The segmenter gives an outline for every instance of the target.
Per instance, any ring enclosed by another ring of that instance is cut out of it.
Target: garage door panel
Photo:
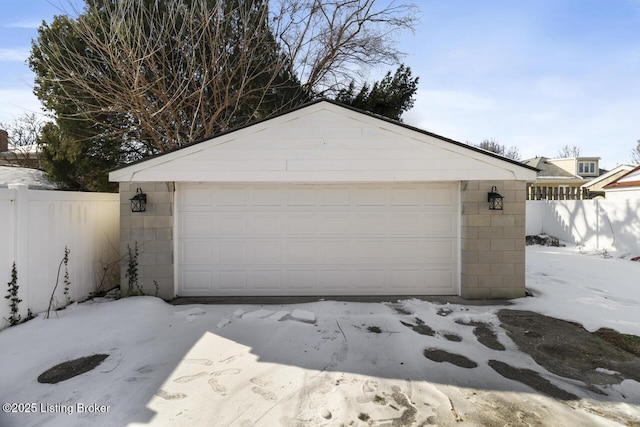
[[[214,189],[212,200],[213,206],[228,207],[243,207],[247,206],[247,193],[249,188],[233,186],[221,186]]]
[[[387,283],[386,277],[386,273],[384,269],[363,269],[357,270],[352,273],[352,282],[360,284],[363,291],[371,293],[380,293],[385,290],[385,287]]]
[[[212,275],[211,271],[207,270],[192,270],[194,269],[183,272],[181,279],[184,283],[188,283],[189,285],[187,289],[192,294],[204,293],[206,295],[213,291],[212,282]]]
[[[424,229],[424,219],[423,214],[419,212],[414,213],[398,214],[394,215],[392,220],[388,221],[385,225],[392,236],[412,236],[417,237],[416,233],[420,230]]]
[[[328,291],[329,294],[344,294],[344,291],[351,289],[351,273],[350,269],[344,268],[329,268],[331,267],[321,270],[321,281],[320,285],[323,290]]]
[[[387,240],[380,240],[368,239],[366,240],[359,240],[354,243],[354,251],[352,251],[355,255],[351,259],[347,259],[346,262],[351,261],[357,263],[386,263],[388,257],[389,251],[393,249]]]
[[[387,215],[383,213],[376,214],[372,213],[370,214],[356,214],[351,228],[354,234],[360,236],[377,236],[387,233],[386,225]]]
[[[223,264],[228,263],[240,263],[244,264],[248,261],[247,256],[247,242],[243,241],[220,241],[218,244],[218,258],[219,262]]]
[[[435,269],[431,270],[426,270],[424,277],[424,284],[429,287],[435,289],[445,290],[449,288],[449,284],[453,279],[453,272],[449,269]]]
[[[450,240],[440,239],[442,240],[433,240],[425,241],[423,245],[422,253],[424,261],[430,263],[436,262],[443,263],[455,263],[457,250],[457,245]]]
[[[283,255],[282,242],[278,240],[259,240],[261,241],[256,241],[249,246],[249,259],[258,264],[263,264],[280,263],[284,261]]]
[[[448,206],[452,207],[457,205],[457,195],[455,189],[445,185],[433,186],[423,189],[424,203],[430,205],[432,209],[436,209],[437,207]]]
[[[252,236],[280,236],[282,233],[282,221],[281,214],[277,213],[273,213],[271,214],[259,214],[251,215],[248,220],[248,229]]]
[[[211,190],[207,188],[185,188],[182,192],[179,200],[181,204],[184,208],[188,210],[192,208],[203,207],[210,207],[212,194]]]
[[[282,198],[283,196],[280,188],[275,186],[273,187],[262,187],[254,188],[251,194],[251,202],[253,206],[260,206],[264,207],[269,206],[282,206]]]
[[[217,288],[224,293],[247,291],[247,271],[236,269],[223,269],[218,272]]]
[[[218,217],[214,220],[215,224],[216,236],[227,237],[225,236],[240,237],[246,237],[250,236],[249,231],[247,228],[247,219],[245,214],[229,214],[225,213],[217,216]]]
[[[310,236],[316,234],[316,223],[318,222],[315,214],[289,214],[285,215],[287,227],[287,234],[290,236]]]
[[[180,243],[182,247],[180,253],[179,262],[188,265],[194,265],[203,264],[208,265],[218,261],[217,248],[217,244],[207,240],[200,241],[196,240],[194,241],[184,241]]]
[[[389,257],[389,262],[391,265],[401,263],[408,264],[419,264],[423,262],[424,250],[424,242],[419,239],[412,239],[410,240],[393,240],[388,243],[390,252]]]
[[[314,263],[317,259],[317,243],[313,240],[294,240],[287,243],[287,260],[292,263]]]
[[[312,295],[317,294],[318,284],[317,270],[313,267],[308,269],[290,269],[286,271],[286,275],[287,279],[284,284],[283,288],[286,290],[290,289],[291,291],[301,295]]]
[[[208,237],[213,236],[213,227],[211,214],[205,213],[199,213],[187,212],[181,216],[179,224],[179,233],[183,238],[200,237]]]
[[[288,189],[287,195],[287,204],[290,206],[315,206],[317,203],[317,192],[314,187],[310,186],[293,186]]]
[[[327,263],[350,262],[351,256],[353,252],[351,240],[342,239],[344,240],[326,240],[318,243],[319,247],[320,262],[325,264]]]
[[[388,295],[458,294],[458,243],[459,221],[457,185],[448,183],[422,183],[418,184],[223,184],[178,184],[177,234],[179,293],[185,295]],[[206,194],[210,196],[203,202],[199,198]]]
[[[321,205],[329,207],[336,206],[350,206],[352,202],[351,199],[351,195],[352,193],[348,187],[338,187],[334,188],[329,188],[321,192]]]
[[[423,270],[415,268],[396,268],[389,269],[387,276],[388,276],[388,281],[393,284],[392,289],[394,291],[398,291],[398,293],[405,293],[401,291],[406,291],[418,294],[420,294],[417,292],[423,288],[423,280],[424,274]]]
[[[434,213],[430,214],[423,214],[424,228],[424,236],[453,237],[457,235],[457,229],[458,225],[457,218],[449,213]]]
[[[395,187],[391,188],[391,192],[390,203],[391,206],[419,206],[423,204],[421,190],[419,186],[404,186]]]
[[[329,213],[324,216],[324,220],[318,225],[318,234],[325,236],[342,236],[349,235],[353,230],[352,218],[353,218],[352,214],[346,213]]]
[[[355,206],[385,206],[386,202],[386,196],[384,188],[358,187],[355,192]]]
[[[281,291],[282,276],[282,272],[279,270],[268,269],[270,270],[254,270],[249,273],[249,281],[256,290],[265,292],[272,291]]]

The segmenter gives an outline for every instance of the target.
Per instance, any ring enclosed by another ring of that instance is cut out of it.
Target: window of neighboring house
[[[595,174],[596,172],[596,166],[595,162],[579,162],[578,165],[578,174]]]

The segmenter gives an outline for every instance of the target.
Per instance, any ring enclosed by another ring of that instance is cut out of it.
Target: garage
[[[258,295],[264,296],[287,295],[422,295],[450,295],[458,293],[458,185],[449,183],[281,185],[265,184],[201,184],[178,184],[176,213],[178,224],[177,233],[179,294],[187,296]]]
[[[111,171],[109,180],[119,183],[121,202],[120,218],[121,290],[140,290],[169,300],[176,297],[241,298],[293,296],[401,296],[456,295],[472,299],[511,298],[525,296],[525,206],[526,184],[536,179],[536,169],[467,144],[327,100],[317,100],[286,112]],[[130,199],[145,201],[145,209],[134,208]],[[488,203],[488,197],[499,197],[499,204]]]

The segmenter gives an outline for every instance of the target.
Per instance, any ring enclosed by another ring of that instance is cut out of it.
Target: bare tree
[[[571,147],[568,146],[570,145],[565,145],[559,150],[558,155],[559,158],[575,158],[580,157],[581,153],[581,148],[575,145]]]
[[[517,147],[513,146],[508,148],[503,144],[499,144],[496,140],[492,139],[487,139],[476,145],[478,147],[483,149],[500,155],[507,158],[518,161],[522,158]]]
[[[396,43],[396,33],[405,30],[413,30],[419,18],[419,8],[414,4],[395,1],[383,2],[372,0],[278,0],[272,18],[273,30],[286,55],[292,60],[294,73],[299,76],[304,88],[317,94],[336,93],[339,89],[344,89],[358,71],[380,64],[390,65],[398,63],[402,54]]]
[[[640,164],[640,140],[638,140],[635,149],[632,150],[631,155],[631,161],[635,164]]]
[[[416,21],[416,7],[409,4],[371,0],[280,0],[270,1],[208,0],[143,2],[139,0],[100,1],[88,0],[85,9],[75,20],[63,16],[40,28],[38,40],[33,46],[30,64],[36,73],[36,93],[58,117],[87,123],[84,128],[111,140],[121,140],[125,161],[170,149],[290,108],[312,96],[337,90],[351,80],[344,78],[362,67],[397,61],[401,54],[391,37],[398,31],[412,28]]]
[[[26,113],[7,123],[0,122],[0,129],[4,129],[7,132],[10,151],[3,155],[3,160],[11,164],[25,167],[40,168],[40,158],[39,160],[40,149],[38,142],[44,124],[41,118],[37,115],[33,113]]]

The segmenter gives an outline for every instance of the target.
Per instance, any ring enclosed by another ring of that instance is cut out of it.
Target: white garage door
[[[188,183],[177,186],[177,270],[179,295],[188,296],[347,295],[458,295],[458,253],[459,192],[457,183],[374,184],[228,184]]]

